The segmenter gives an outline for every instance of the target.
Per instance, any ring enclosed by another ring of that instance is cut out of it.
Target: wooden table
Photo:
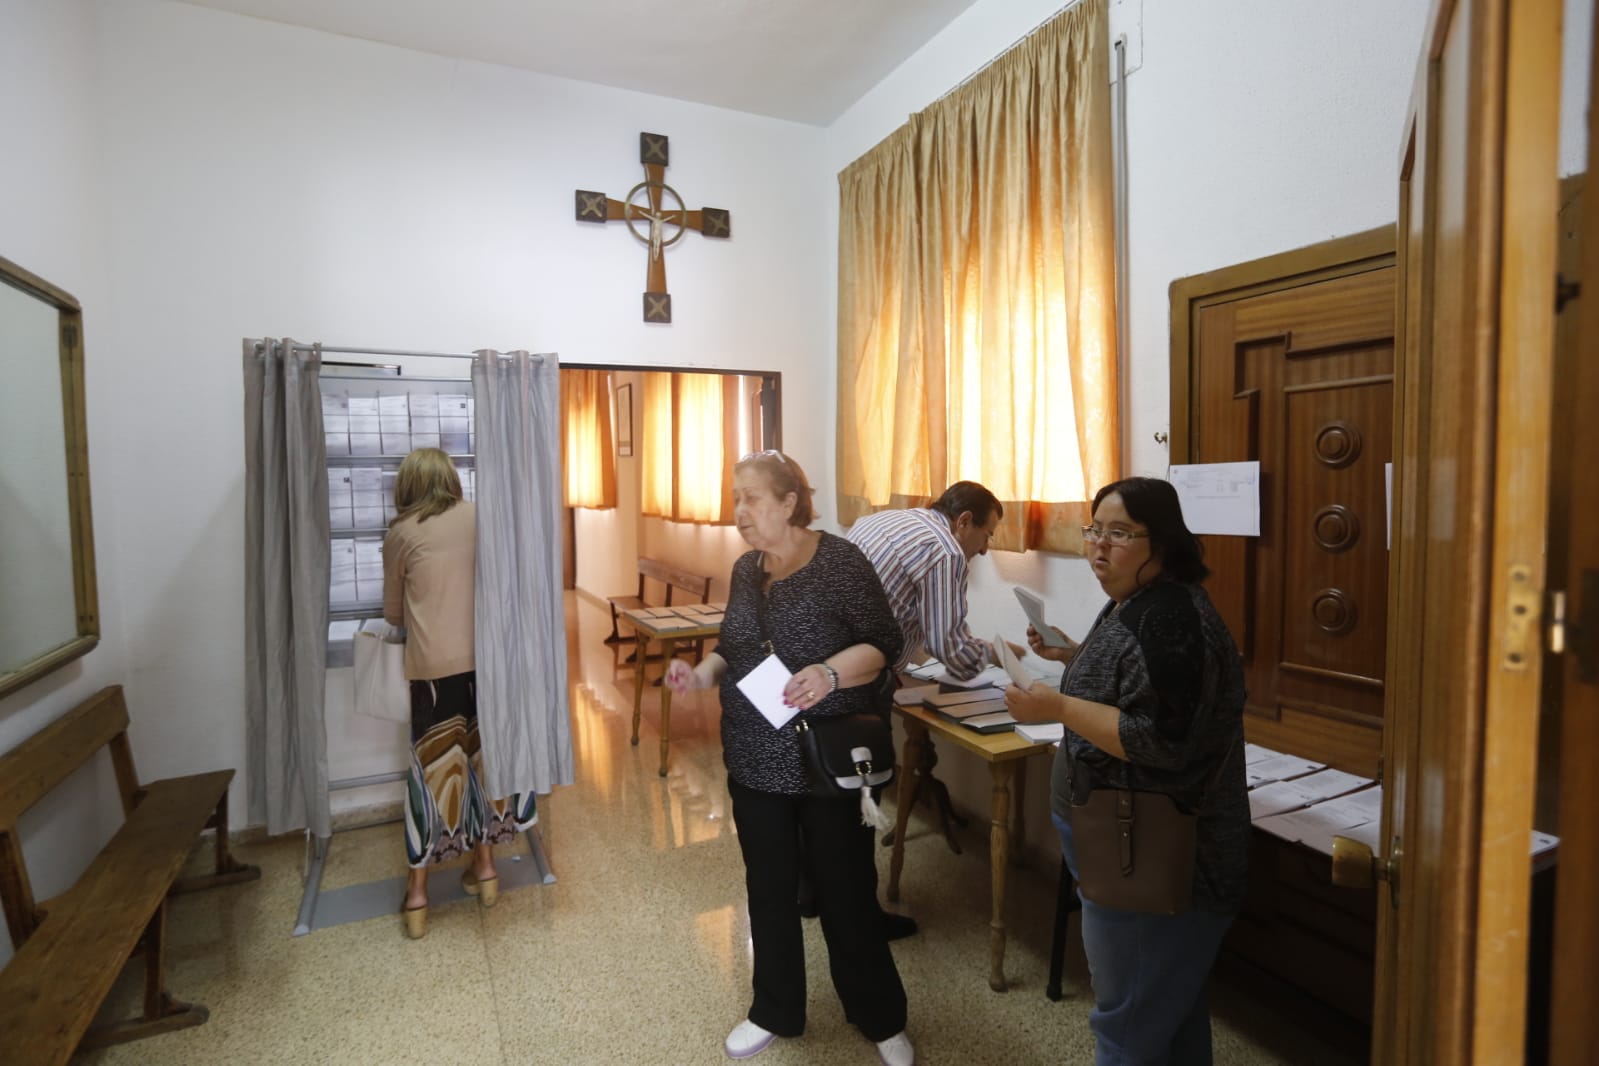
[[[921,751],[933,733],[988,762],[993,782],[990,840],[991,858],[990,987],[996,991],[1006,991],[1003,964],[1006,940],[1004,914],[1007,868],[1010,861],[1011,819],[1015,819],[1018,858],[1025,838],[1025,820],[1019,799],[1025,795],[1026,761],[1033,756],[1054,751],[1051,743],[1033,743],[1010,731],[983,735],[943,718],[920,706],[893,706],[907,733],[901,765],[905,778],[896,803],[896,823],[887,894],[888,900],[897,902],[907,824],[920,786]]]
[[[660,641],[663,651],[663,671],[669,667],[678,643],[684,641],[700,641],[718,636],[720,628],[720,618],[711,622],[695,622],[690,617],[674,616],[654,616],[635,611],[625,611],[622,617],[638,632],[631,742],[635,747],[639,742],[639,728],[647,662],[646,649],[649,642]],[[666,777],[668,764],[670,708],[672,695],[670,687],[663,683],[661,687],[660,752],[659,776]]]

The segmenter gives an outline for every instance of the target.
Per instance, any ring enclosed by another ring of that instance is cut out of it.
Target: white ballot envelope
[[[1025,690],[1031,687],[1036,679],[1024,669],[1002,636],[996,635],[992,643],[995,653],[1011,682]]]
[[[1016,585],[1014,592],[1030,623],[1040,636],[1046,646],[1065,649],[1072,646],[1056,628],[1046,623],[1044,615],[1044,600],[1030,590]]]
[[[780,728],[799,713],[799,708],[788,706],[784,701],[783,691],[787,682],[793,675],[776,655],[772,654],[736,683],[738,687],[765,718],[776,728]]]

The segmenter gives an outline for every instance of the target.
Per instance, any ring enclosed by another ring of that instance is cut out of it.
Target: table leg
[[[1015,771],[1015,761],[991,763],[993,786],[991,836],[991,901],[992,907],[990,949],[990,987],[996,991],[1005,991],[1007,987],[1003,971],[1006,938],[1004,916],[1009,844],[1010,809]]]
[[[1013,812],[1011,862],[1018,867],[1024,865],[1025,854],[1026,824],[1025,816],[1027,768],[1030,758],[1015,759],[1012,791],[1013,795],[1012,810]]]
[[[668,638],[663,640],[663,679],[661,687],[660,738],[660,761],[658,776],[663,777],[667,776],[670,714],[672,693],[670,687],[664,683],[665,670],[671,665],[675,651],[676,640]]]
[[[639,742],[639,732],[641,713],[642,696],[645,684],[645,663],[641,660],[634,666],[634,675],[635,685],[632,724],[631,744],[636,747]]]
[[[965,818],[955,812],[947,787],[935,775],[934,770],[939,759],[934,743],[929,733],[924,739],[915,768],[917,781],[914,797],[917,802],[930,795],[937,810],[940,828],[951,851],[958,855],[963,852],[954,831],[956,826],[964,828],[967,823]],[[892,845],[896,837],[895,831],[891,830],[884,836],[883,845],[887,847]]]
[[[906,739],[901,762],[902,777],[896,802],[896,820],[886,896],[891,903],[899,900],[899,883],[903,860],[904,842],[911,810],[915,803],[920,782],[919,765],[921,751],[928,740],[927,729],[908,718],[905,722]]]

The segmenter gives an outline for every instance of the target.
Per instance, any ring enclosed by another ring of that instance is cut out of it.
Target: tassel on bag
[[[862,824],[886,832],[892,828],[892,823],[871,796],[871,786],[863,780],[861,791]]]
[[[862,824],[880,831],[887,831],[893,826],[872,797],[870,777],[872,752],[866,747],[857,747],[851,750],[851,757],[855,762],[855,768],[860,777]]]

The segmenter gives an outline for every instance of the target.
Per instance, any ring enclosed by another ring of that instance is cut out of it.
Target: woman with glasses
[[[1131,478],[1102,487],[1093,503],[1093,524],[1083,528],[1086,556],[1109,600],[1082,643],[1063,649],[1049,648],[1030,626],[1027,637],[1035,653],[1068,664],[1058,692],[1044,683],[1006,689],[1007,706],[1019,722],[1060,721],[1067,729],[1052,774],[1052,813],[1073,878],[1078,875],[1070,813],[1098,788],[1168,795],[1179,811],[1198,816],[1191,894],[1187,908],[1176,913],[1149,913],[1082,899],[1082,933],[1096,1001],[1090,1015],[1098,1066],[1117,1063],[1207,1064],[1213,1060],[1206,984],[1222,938],[1243,900],[1250,821],[1244,769],[1242,711],[1245,695],[1241,658],[1225,625],[1200,584],[1208,574],[1197,538],[1186,527],[1175,490],[1163,479]]]
[[[810,718],[873,710],[888,714],[879,680],[900,654],[903,637],[880,581],[861,550],[844,538],[812,529],[812,490],[797,462],[773,450],[745,456],[734,468],[733,495],[736,527],[752,549],[735,563],[717,649],[694,667],[677,658],[669,664],[664,682],[677,694],[720,686],[721,733],[734,819],[745,864],[754,965],[752,1006],[723,1044],[727,1056],[740,1060],[760,1053],[778,1037],[799,1037],[806,1026],[806,994],[803,937],[797,893],[802,862],[814,886],[835,989],[848,1019],[872,1042],[886,1066],[911,1066],[915,1054],[905,1031],[907,999],[888,945],[877,899],[872,827],[863,824],[859,799],[811,796],[798,734],[791,724],[776,729],[736,684],[774,654],[792,675],[782,691],[785,704]]]

